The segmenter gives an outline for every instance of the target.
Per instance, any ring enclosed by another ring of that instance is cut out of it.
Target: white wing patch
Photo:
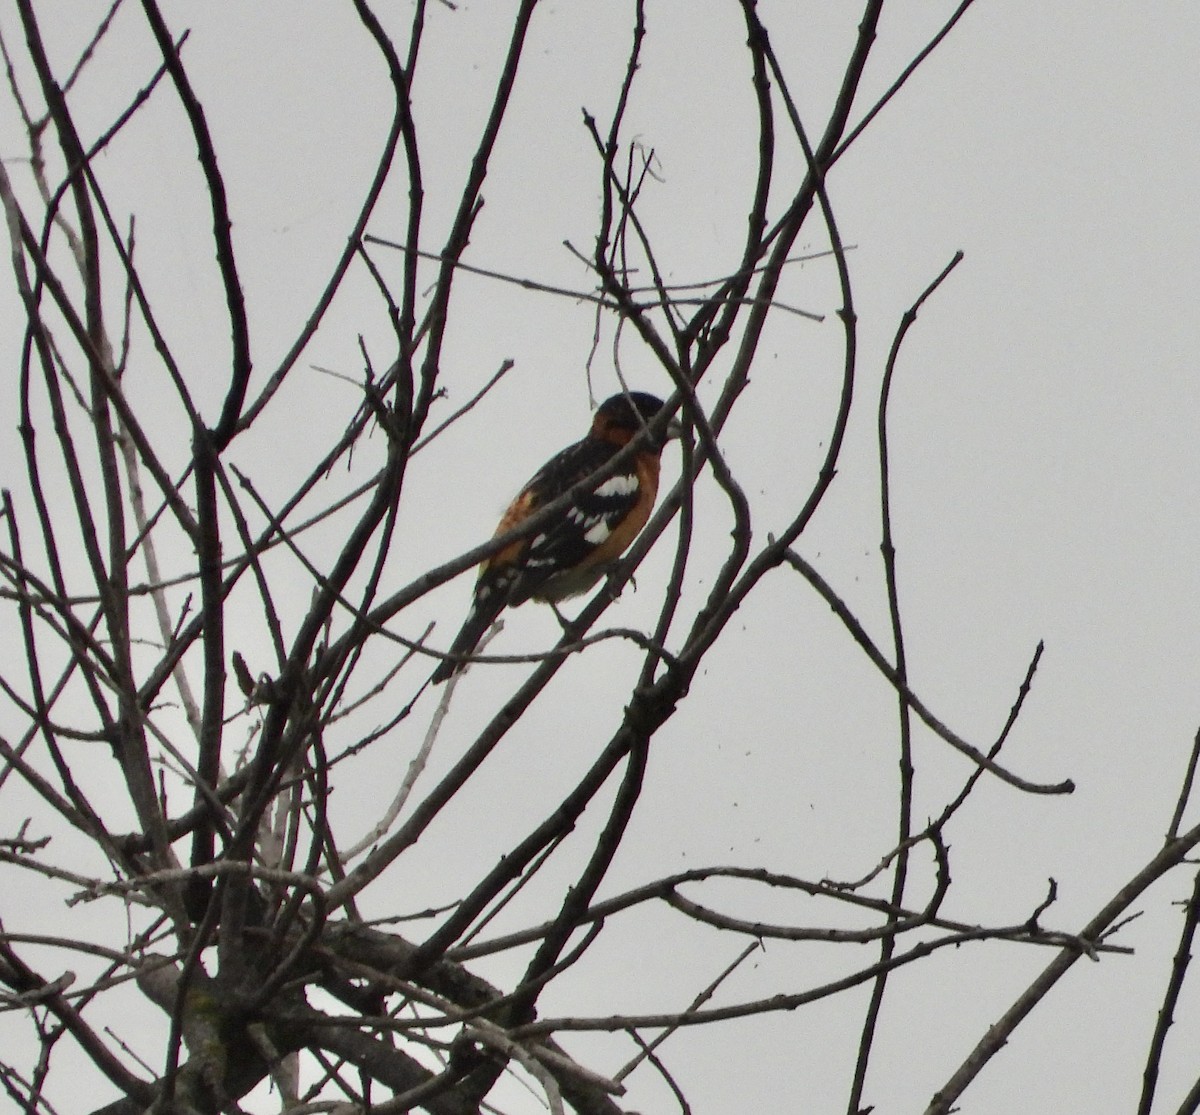
[[[597,487],[594,494],[602,499],[625,497],[636,492],[639,486],[639,477],[635,474],[618,474],[610,478]]]
[[[609,524],[605,518],[599,518],[584,532],[583,537],[585,541],[594,546],[598,546],[606,540],[612,532]]]

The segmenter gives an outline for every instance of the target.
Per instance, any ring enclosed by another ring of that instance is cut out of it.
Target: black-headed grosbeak
[[[601,469],[635,438],[641,436],[641,446],[624,465],[545,522],[538,531],[511,543],[481,564],[470,613],[431,679],[437,685],[461,669],[481,638],[505,607],[519,605],[530,599],[554,603],[582,593],[594,586],[637,536],[649,518],[656,499],[662,450],[666,441],[680,432],[676,419],[652,433],[646,428],[665,406],[661,400],[642,391],[613,395],[598,408],[587,436],[550,459],[521,490],[501,518],[493,537],[503,535]]]

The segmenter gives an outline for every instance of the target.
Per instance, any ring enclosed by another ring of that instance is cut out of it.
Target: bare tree
[[[268,1082],[284,1111],[479,1112],[485,1105],[615,1114],[630,1081],[658,1075],[683,1112],[695,1083],[670,1072],[662,1052],[682,1030],[793,1010],[866,988],[845,1110],[869,1111],[871,1062],[893,972],[968,942],[1003,941],[1051,958],[928,1103],[946,1113],[1016,1026],[1078,959],[1122,949],[1108,937],[1146,887],[1186,860],[1200,836],[1182,823],[1193,774],[1188,770],[1163,849],[1085,924],[1064,931],[1042,924],[1056,894],[1005,924],[975,924],[946,914],[952,883],[947,827],[969,814],[976,786],[995,778],[1027,794],[1067,794],[1068,779],[1037,780],[1009,767],[1001,753],[1038,669],[1035,649],[996,739],[973,744],[944,723],[909,682],[890,514],[887,402],[907,331],[961,258],[918,280],[885,367],[860,373],[851,258],[839,230],[832,170],[867,128],[886,127],[888,104],[971,5],[966,0],[876,101],[862,95],[883,2],[864,2],[832,110],[819,122],[800,112],[789,71],[753,0],[730,0],[744,39],[735,49],[758,152],[733,253],[704,280],[678,285],[656,229],[654,140],[629,130],[647,36],[655,34],[653,4],[630,4],[625,64],[606,111],[585,107],[578,138],[591,149],[596,209],[590,249],[571,248],[588,281],[570,289],[471,253],[540,14],[536,0],[517,3],[468,164],[448,196],[444,166],[431,186],[428,154],[441,124],[422,92],[431,22],[458,18],[452,7],[414,2],[407,27],[354,0],[360,33],[393,90],[374,174],[303,323],[269,365],[254,357],[260,307],[246,293],[227,177],[182,26],[172,26],[155,0],[111,4],[82,49],[67,55],[31,0],[20,0],[2,30],[10,101],[23,122],[28,151],[0,165],[12,276],[24,329],[8,394],[20,433],[24,474],[4,477],[2,595],[7,614],[0,780],[6,798],[0,984],[21,1034],[0,1055],[0,1082],[23,1110],[225,1111]],[[459,615],[424,623],[430,595],[512,541],[511,533],[414,569],[435,488],[457,426],[501,409],[494,389],[520,354],[497,351],[491,377],[464,378],[446,353],[497,288],[594,311],[597,370],[610,346],[621,383],[648,367],[687,429],[678,477],[632,550],[547,649],[478,658],[522,663],[518,670],[479,665],[439,689],[427,683]],[[895,695],[895,827],[868,877],[850,883],[805,877],[777,864],[699,866],[614,887],[614,867],[643,804],[650,753],[748,601],[779,590],[789,577],[819,597]],[[836,287],[828,311],[841,325],[840,386],[812,473],[789,479],[787,515],[763,520],[723,450],[731,417],[747,394],[770,327],[801,314],[787,290],[801,258],[820,260]],[[112,179],[145,112],[169,104],[197,162],[229,357],[223,368],[194,366],[158,287],[163,275]],[[800,544],[838,471],[853,408],[877,414],[878,517],[891,631],[880,641]],[[606,1012],[576,1006],[570,972],[601,947],[652,949],[666,911],[693,932],[739,942],[737,956],[697,978],[686,1001],[642,1010],[635,980],[610,984]],[[609,678],[586,713],[591,758],[551,795],[492,780],[499,750],[537,712],[541,732],[586,734],[556,678],[581,661]],[[335,417],[294,390],[317,340],[357,316],[362,334],[388,326],[389,352],[335,382],[349,404]],[[838,943],[838,972],[750,997],[729,993],[730,979],[764,944],[793,950]],[[928,824],[913,809],[915,732],[966,758],[967,774]],[[144,73],[130,68],[124,108],[98,123],[86,86],[104,52],[149,38],[159,56]],[[602,626],[605,615],[653,546],[671,558],[637,588],[656,610],[644,626]],[[452,852],[482,801],[503,802],[509,819],[491,835],[490,866],[462,865]],[[1147,1067],[1147,1112],[1200,904],[1194,896]],[[468,740],[454,708],[483,674],[512,680],[513,689],[476,706]],[[808,899],[804,915],[769,923],[756,912],[780,897]],[[25,892],[59,911],[35,933],[21,911]],[[433,863],[446,904],[424,909],[420,879]],[[103,1089],[82,1096],[80,1058]],[[376,302],[345,304],[370,282]]]

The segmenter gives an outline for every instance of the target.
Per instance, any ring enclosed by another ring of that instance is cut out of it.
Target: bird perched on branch
[[[529,534],[511,543],[481,563],[470,614],[431,679],[436,685],[461,670],[481,638],[505,607],[519,605],[530,599],[554,603],[590,590],[629,546],[649,519],[657,494],[661,453],[666,441],[680,433],[678,419],[649,426],[664,407],[663,401],[644,392],[627,392],[611,397],[598,408],[588,435],[548,461],[513,500],[499,522],[494,538],[509,532],[610,463],[634,439],[638,444],[614,472],[608,472]]]

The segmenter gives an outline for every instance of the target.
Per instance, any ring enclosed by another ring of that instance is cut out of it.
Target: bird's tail
[[[466,660],[474,650],[479,641],[498,615],[498,610],[482,608],[477,603],[468,615],[462,627],[448,650],[446,658],[441,661],[431,677],[432,684],[441,684],[460,671],[467,664]]]

